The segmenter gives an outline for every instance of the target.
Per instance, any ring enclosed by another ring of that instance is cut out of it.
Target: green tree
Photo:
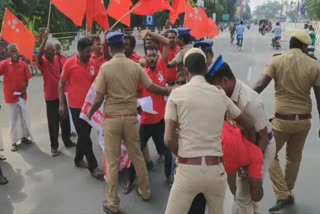
[[[313,19],[319,19],[320,17],[320,0],[307,0],[305,1],[306,5],[306,8],[308,16]]]
[[[254,15],[258,18],[263,18],[272,19],[276,17],[276,16],[280,14],[282,7],[281,3],[277,1],[270,1],[268,2],[263,4],[256,7],[255,12],[254,10]]]

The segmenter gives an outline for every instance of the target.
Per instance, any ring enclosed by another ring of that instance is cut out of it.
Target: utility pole
[[[296,15],[296,19],[295,26],[296,26],[298,20],[300,7],[300,0],[298,0],[297,11]]]

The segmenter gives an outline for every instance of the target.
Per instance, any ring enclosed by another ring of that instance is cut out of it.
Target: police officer
[[[254,90],[261,93],[268,85],[273,78],[275,82],[275,117],[272,123],[272,129],[276,144],[276,154],[269,171],[270,177],[273,184],[273,189],[276,195],[277,201],[276,205],[268,211],[275,212],[293,204],[294,200],[292,193],[297,177],[302,156],[304,144],[311,126],[311,114],[312,104],[310,94],[311,87],[313,88],[318,106],[318,111],[320,114],[320,67],[317,61],[307,56],[306,51],[311,42],[309,35],[299,31],[293,33],[290,40],[290,50],[281,55],[274,56],[269,64],[265,69],[262,76],[255,85]],[[283,147],[286,142],[286,166],[283,174],[279,163],[278,154]]]
[[[263,175],[265,175],[269,169],[275,153],[275,143],[272,136],[271,127],[264,111],[263,101],[255,91],[235,77],[229,65],[223,60],[222,56],[219,56],[213,66],[207,74],[206,78],[209,83],[220,86],[237,106],[249,119],[254,126],[257,137],[257,143],[264,155],[264,160]],[[235,196],[236,201],[235,202],[233,212],[235,214],[249,214],[258,213],[258,207],[255,203],[250,193],[252,190],[250,187],[250,183],[255,182],[260,182],[262,186],[262,179],[249,179],[248,177],[234,176],[233,179],[236,184],[237,188]]]
[[[221,133],[225,115],[235,120],[240,124],[247,129],[251,136],[250,138],[254,141],[255,135],[252,127],[247,119],[229,98],[225,95],[224,91],[208,84],[205,80],[204,76],[207,70],[206,61],[206,56],[203,51],[198,48],[191,48],[184,56],[183,63],[188,72],[187,80],[190,80],[187,84],[175,89],[168,98],[165,115],[165,142],[168,147],[178,158],[178,164],[174,182],[170,194],[165,214],[174,214],[187,213],[195,196],[202,192],[208,203],[211,213],[223,213],[223,207],[224,195],[226,188],[226,176],[223,164],[221,140]],[[179,133],[175,132],[179,126]]]
[[[206,55],[207,61],[207,65],[209,71],[212,67],[214,63],[213,59],[214,57],[214,53],[212,49],[213,44],[214,44],[212,40],[206,39],[205,40],[199,41],[194,44],[195,49],[196,48],[200,48]]]
[[[183,65],[183,59],[185,54],[188,50],[192,48],[191,40],[192,38],[190,34],[190,29],[180,28],[178,30],[178,44],[181,48],[175,57],[170,62],[169,61],[167,66],[168,68],[177,67],[177,77],[176,84],[178,85],[182,85],[186,83],[186,80]]]
[[[118,196],[118,172],[120,152],[120,143],[123,138],[129,157],[134,164],[139,182],[137,193],[143,200],[148,201],[151,197],[149,181],[145,164],[140,147],[139,136],[139,130],[137,118],[137,94],[138,84],[140,83],[149,91],[156,94],[165,95],[169,95],[170,91],[168,88],[161,87],[153,83],[141,66],[126,57],[124,53],[123,34],[116,32],[111,32],[107,34],[107,38],[112,59],[106,63],[102,65],[101,69],[96,80],[96,90],[97,94],[93,105],[88,115],[90,119],[93,114],[101,105],[105,97],[104,109],[105,113],[104,133],[105,139],[105,150],[108,163],[108,174],[109,178],[107,188],[107,201],[104,202],[103,207],[105,212],[110,214],[119,213],[119,206],[120,200]]]

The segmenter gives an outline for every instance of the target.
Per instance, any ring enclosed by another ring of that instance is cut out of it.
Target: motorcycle
[[[282,38],[278,37],[276,37],[272,39],[272,45],[274,49],[278,50],[280,47],[281,49],[280,40]]]

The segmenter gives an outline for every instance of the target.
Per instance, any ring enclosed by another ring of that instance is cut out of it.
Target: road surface
[[[51,157],[48,130],[47,126],[45,105],[43,97],[43,82],[41,77],[35,77],[30,81],[28,106],[28,110],[32,119],[32,130],[35,136],[36,144],[29,146],[24,144],[17,153],[10,152],[10,143],[8,135],[8,112],[5,104],[0,115],[0,125],[5,143],[5,154],[7,158],[7,162],[1,162],[1,166],[9,181],[8,185],[0,186],[0,214],[103,214],[102,203],[105,196],[105,183],[97,181],[90,176],[87,170],[79,170],[74,167],[73,160],[75,149],[66,150],[64,146],[60,143],[60,150],[64,153],[60,156],[55,158]],[[239,79],[251,85],[255,82],[274,53],[288,50],[288,37],[282,40],[282,50],[276,51],[270,46],[271,40],[271,34],[263,36],[258,35],[256,27],[245,33],[243,51],[238,51],[235,46],[230,44],[228,32],[224,32],[214,39],[214,47],[215,57],[222,53],[226,62],[230,64],[234,72]],[[294,192],[297,203],[291,208],[281,213],[290,214],[320,214],[319,196],[320,190],[318,183],[320,179],[319,165],[320,161],[320,145],[318,136],[319,118],[314,104],[312,127],[306,143],[297,184]],[[148,203],[143,202],[134,192],[128,195],[119,194],[121,201],[121,212],[128,214],[164,214],[165,208],[170,190],[165,181],[162,164],[158,164],[154,145],[150,142],[155,168],[149,173],[150,177],[153,200]],[[265,196],[261,204],[264,214],[274,204],[275,200],[268,176],[264,184]],[[273,112],[273,84],[271,84],[262,94],[267,114],[271,117]],[[225,214],[231,214],[232,197],[228,190],[225,202]],[[95,145],[94,150],[102,168],[103,163],[102,158],[102,151]],[[96,141],[97,137],[94,130],[91,137]],[[3,104],[3,96],[1,92],[0,99]],[[0,90],[2,91],[2,83],[0,83]],[[142,51],[141,46],[138,51]]]

